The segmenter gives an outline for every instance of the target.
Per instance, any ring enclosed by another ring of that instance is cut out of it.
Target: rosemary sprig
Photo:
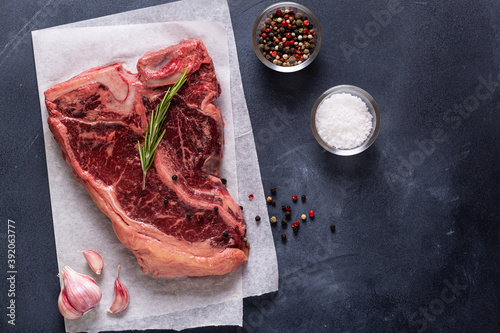
[[[166,131],[165,129],[160,133],[161,129],[166,118],[168,109],[174,96],[186,81],[187,69],[185,69],[182,75],[176,83],[166,91],[165,96],[155,110],[152,110],[150,122],[146,129],[144,144],[143,148],[138,140],[138,147],[143,175],[143,189],[145,189],[146,179],[147,172],[153,163],[156,154],[156,150]]]

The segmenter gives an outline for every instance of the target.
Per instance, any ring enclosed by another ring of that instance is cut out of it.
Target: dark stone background
[[[500,332],[500,226],[499,191],[500,147],[499,132],[500,88],[500,2],[491,0],[467,1],[298,1],[314,11],[320,20],[324,36],[321,52],[313,64],[296,74],[279,74],[262,65],[253,53],[249,35],[254,18],[272,1],[229,1],[244,88],[254,131],[264,188],[278,187],[277,205],[291,203],[291,195],[307,194],[307,203],[294,203],[294,213],[315,209],[316,219],[303,223],[297,235],[278,224],[273,228],[280,273],[279,293],[244,300],[244,329],[233,327],[192,329],[188,332]],[[56,304],[59,287],[42,129],[30,31],[158,4],[165,1],[8,1],[0,2],[0,107],[2,114],[0,137],[0,245],[0,309],[0,332],[61,332],[65,329]],[[353,84],[370,92],[381,109],[381,132],[371,148],[356,157],[338,157],[325,152],[315,141],[309,126],[310,109],[322,91],[339,84]],[[16,221],[17,248],[16,327],[7,324],[7,219]],[[375,24],[382,10],[392,9],[391,18]],[[281,208],[269,209],[269,213],[281,219]],[[289,235],[286,243],[281,242],[281,233]],[[330,233],[330,224],[336,224],[336,233]]]

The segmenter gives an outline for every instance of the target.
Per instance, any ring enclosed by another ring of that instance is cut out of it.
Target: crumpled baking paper
[[[253,217],[257,215],[268,216],[251,125],[243,92],[229,10],[225,0],[219,0],[208,3],[198,0],[184,0],[48,29],[36,31],[32,34],[44,132],[54,226],[59,268],[68,265],[78,271],[94,277],[103,291],[103,299],[98,307],[77,320],[65,320],[67,332],[142,329],[182,329],[201,326],[234,325],[242,326],[243,298],[275,291],[278,287],[278,275],[276,255],[269,222],[255,223]],[[119,242],[112,229],[110,220],[99,210],[85,190],[76,180],[61,156],[60,149],[47,126],[48,115],[44,103],[43,92],[52,86],[92,67],[121,61],[128,70],[135,72],[136,61],[144,54],[176,43],[186,38],[201,38],[213,60],[223,93],[215,103],[222,109],[225,125],[225,146],[221,175],[228,180],[228,191],[243,206],[247,224],[247,236],[251,245],[249,260],[239,269],[227,275],[198,278],[156,278],[142,274],[134,255]],[[131,299],[129,308],[120,314],[112,315],[104,311],[111,305],[113,285],[117,264],[120,264],[120,279],[129,289]],[[86,249],[94,249],[104,257],[105,267],[101,276],[93,275],[80,252]],[[204,17],[205,22],[170,22],[173,10],[177,17]],[[254,194],[254,200],[247,199],[250,193]]]

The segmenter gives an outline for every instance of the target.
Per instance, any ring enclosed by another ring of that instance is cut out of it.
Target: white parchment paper
[[[220,0],[211,2],[210,6],[199,0],[186,0],[54,28],[32,32],[44,130],[54,224],[59,266],[69,265],[78,271],[92,275],[79,251],[90,248],[100,252],[105,260],[105,271],[96,279],[103,290],[103,300],[99,308],[76,321],[66,321],[67,331],[87,331],[168,328],[178,330],[191,327],[218,325],[242,325],[242,297],[257,295],[277,290],[278,273],[274,245],[269,224],[256,225],[252,218],[256,215],[267,216],[267,212],[250,122],[242,88],[234,40],[227,2]],[[147,52],[175,44],[182,38],[202,38],[213,60],[223,93],[216,103],[222,110],[225,123],[225,149],[221,174],[228,179],[228,190],[243,205],[248,227],[247,236],[252,245],[248,263],[238,270],[223,277],[158,279],[141,273],[135,258],[117,239],[106,216],[102,214],[83,188],[76,181],[69,168],[61,158],[60,150],[45,122],[48,115],[44,104],[43,92],[55,83],[63,81],[91,67],[121,61],[126,68],[134,72],[137,59]],[[121,267],[120,279],[128,286],[131,296],[130,306],[123,314],[112,316],[103,311],[111,304],[115,268],[119,263]],[[194,14],[198,11],[213,22],[183,22],[166,23],[171,17],[172,9],[178,13],[177,17],[194,17],[181,15],[184,11]],[[252,202],[247,199],[249,192],[256,196]]]

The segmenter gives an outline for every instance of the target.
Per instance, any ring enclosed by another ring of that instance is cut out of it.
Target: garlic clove
[[[80,318],[83,314],[83,313],[76,310],[71,304],[68,299],[64,288],[60,291],[58,302],[58,307],[61,314],[66,318],[71,320]]]
[[[60,273],[60,277],[62,282],[62,289],[64,289],[68,300],[75,310],[79,312],[84,313],[96,307],[102,299],[102,292],[94,280],[90,277],[76,272],[68,266],[64,266]]]
[[[83,254],[88,263],[88,264],[93,271],[97,274],[100,275],[103,268],[104,263],[102,258],[97,252],[90,250],[86,250],[82,252],[84,253]]]
[[[118,264],[117,275],[114,286],[113,300],[112,304],[108,310],[108,312],[113,313],[117,313],[122,311],[126,309],[128,305],[129,301],[129,294],[125,286],[121,282],[118,277],[119,271],[120,266]]]

